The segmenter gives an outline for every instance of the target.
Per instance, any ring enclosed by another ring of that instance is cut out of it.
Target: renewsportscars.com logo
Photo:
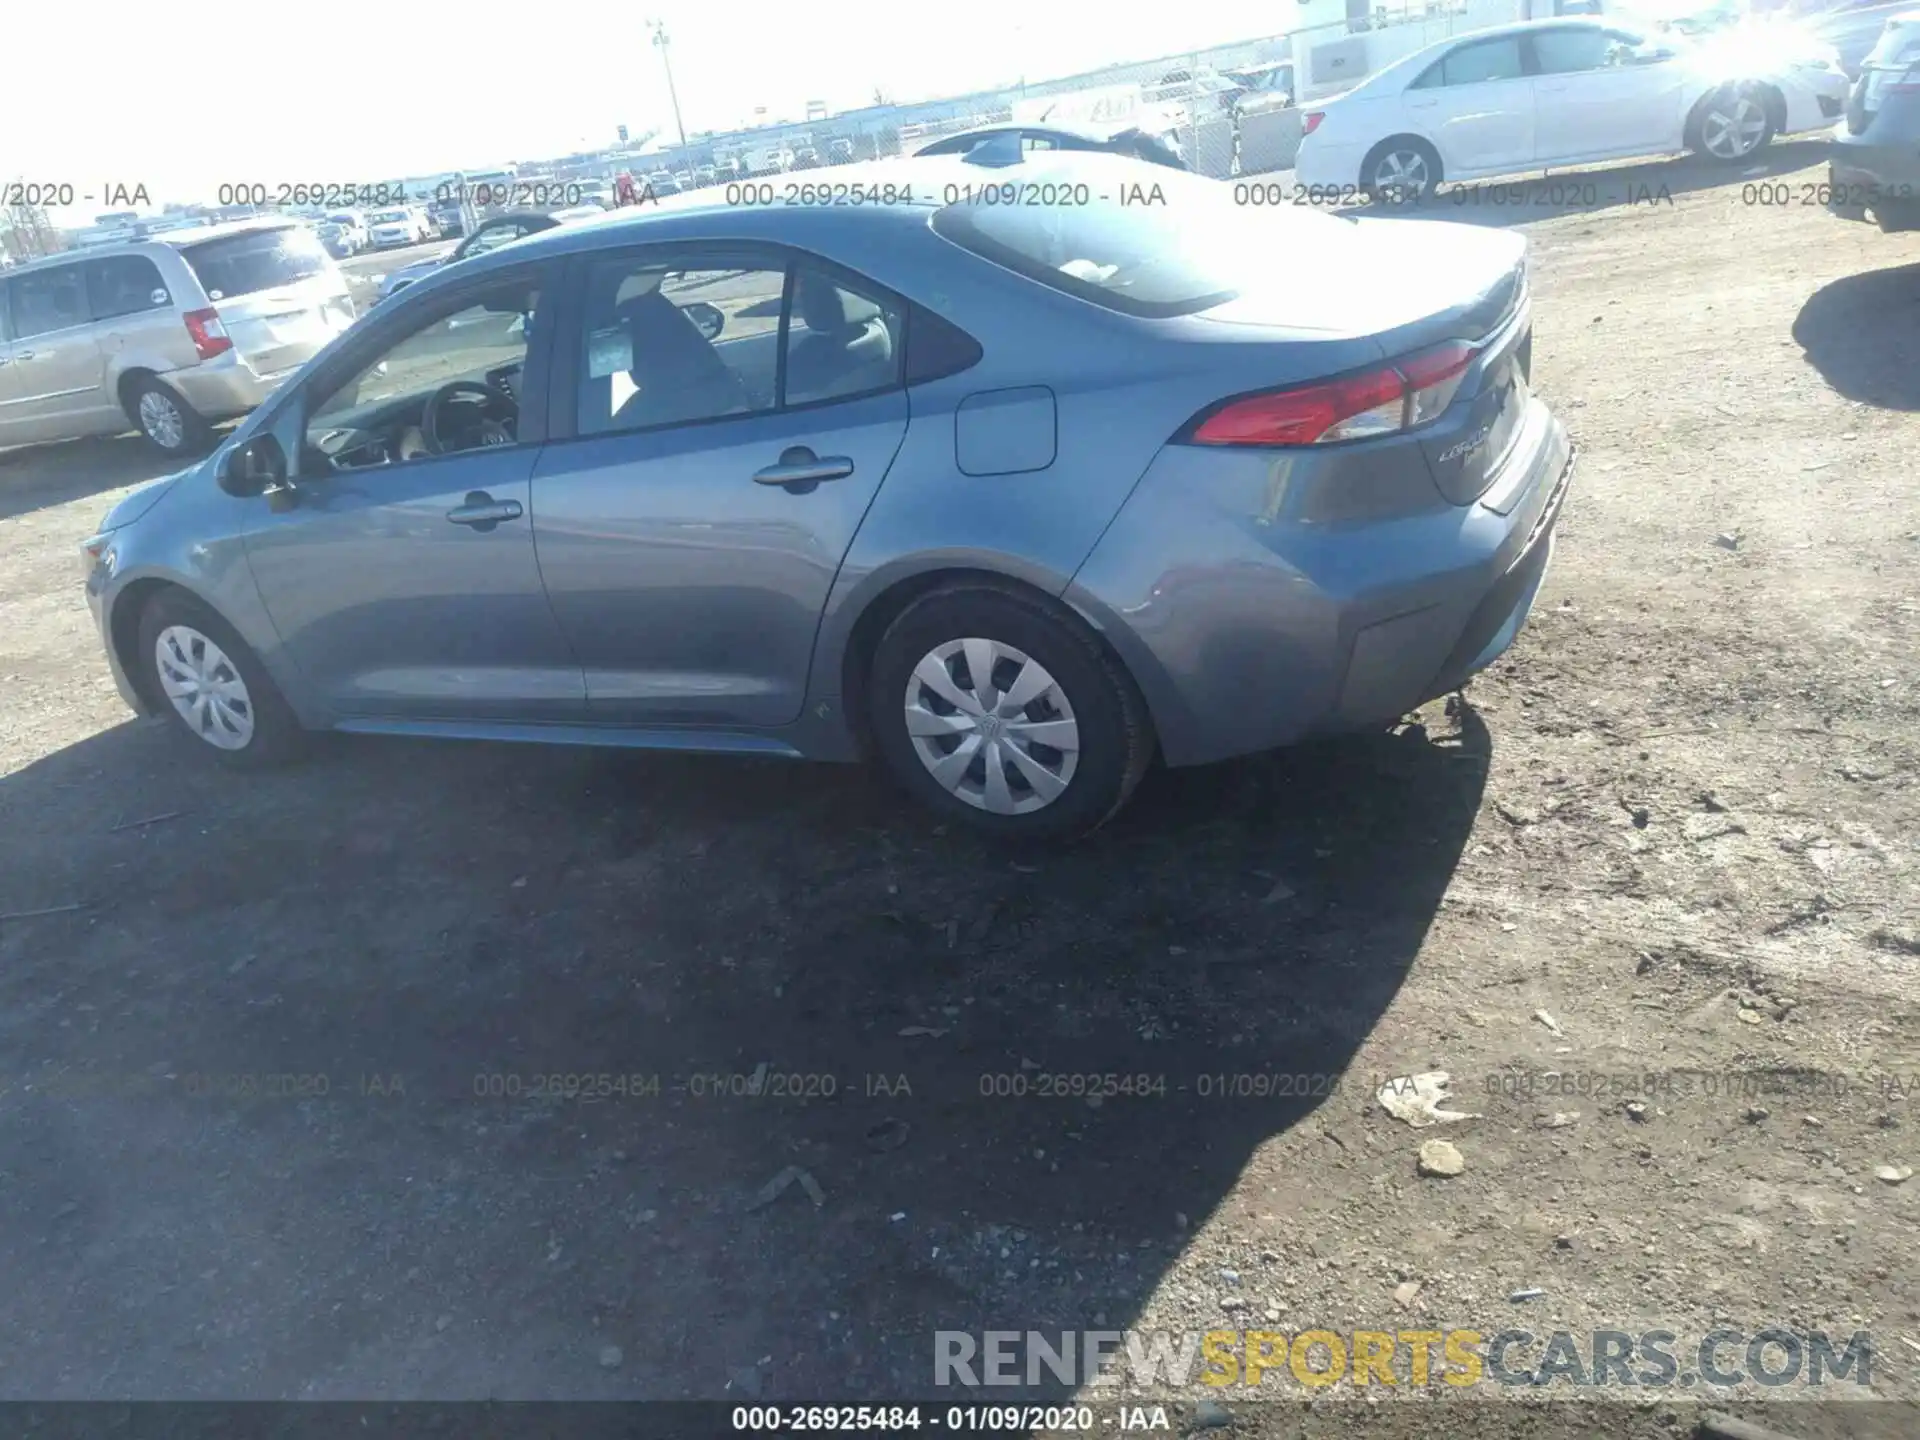
[[[1690,1343],[1671,1330],[1531,1331],[1307,1329],[1291,1333],[1271,1330],[1155,1331],[937,1331],[934,1338],[934,1380],[941,1387],[1068,1385],[1235,1389],[1297,1385],[1312,1390],[1338,1385],[1402,1387],[1453,1386],[1695,1388],[1822,1386],[1842,1382],[1869,1389],[1873,1348],[1870,1332],[1856,1331],[1837,1344],[1826,1332],[1770,1327],[1751,1332],[1715,1328]]]

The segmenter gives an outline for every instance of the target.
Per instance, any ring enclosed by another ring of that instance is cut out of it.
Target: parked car
[[[622,210],[592,225],[557,227],[423,280],[333,343],[208,461],[120,501],[85,545],[88,597],[118,689],[137,711],[163,714],[197,749],[244,767],[289,758],[310,730],[620,745],[841,760],[873,754],[937,814],[1009,840],[1071,837],[1113,815],[1152,762],[1194,765],[1391,719],[1460,685],[1512,643],[1543,577],[1573,460],[1567,434],[1533,392],[1525,236],[1505,228],[1241,207],[1218,182],[1097,154],[1035,158],[1023,179],[1101,197],[1156,184],[1166,204],[1027,207],[940,202],[983,174],[968,160],[884,162],[850,172],[849,183],[899,186],[911,204],[729,208],[718,195]],[[1274,255],[1314,285],[1272,284]]]
[[[666,171],[655,171],[648,175],[646,183],[655,198],[661,198],[682,193],[683,188],[671,173]]]
[[[1445,40],[1389,65],[1341,96],[1313,103],[1306,113],[1294,172],[1299,185],[1336,194],[1362,190],[1377,197],[1418,200],[1440,183],[1690,150],[1727,163],[1745,160],[1776,136],[1829,126],[1843,113],[1847,82],[1832,51],[1781,50],[1686,40],[1590,19],[1555,19],[1492,28]]]
[[[481,221],[452,251],[444,255],[421,260],[390,273],[381,280],[375,303],[383,303],[401,290],[443,267],[483,254],[513,241],[544,230],[605,214],[605,210],[597,205],[585,205],[556,211],[526,210],[506,212]]]
[[[1002,123],[980,127],[937,139],[915,152],[915,156],[965,156],[988,142],[994,142],[997,152],[1011,159],[1015,141],[1021,153],[1040,151],[1101,152],[1129,157],[1169,168],[1189,169],[1170,136],[1152,136],[1131,123],[1102,126],[1043,123]]]
[[[444,238],[462,236],[465,232],[465,222],[460,203],[456,196],[428,203],[427,211],[430,222],[438,235]]]
[[[322,225],[330,224],[340,227],[346,242],[351,248],[348,253],[357,253],[367,248],[370,243],[370,237],[365,219],[359,212],[348,210],[327,213],[323,218]]]
[[[421,243],[431,237],[430,225],[422,208],[415,206],[395,206],[371,211],[367,217],[371,249],[378,250],[403,247]]]
[[[825,154],[826,163],[836,165],[854,163],[856,158],[852,141],[845,137],[836,137],[828,141]]]
[[[1889,22],[1912,15],[1911,0],[1896,0],[1891,3],[1843,5],[1807,18],[1803,23],[1811,36],[1834,47],[1838,54],[1841,67],[1848,76],[1857,78],[1867,57],[1886,32]]]
[[[170,455],[186,455],[206,442],[211,424],[251,411],[356,317],[345,279],[310,226],[280,219],[168,231],[154,238],[31,261],[9,270],[0,285],[0,448],[139,429],[153,446]]]
[[[331,219],[320,222],[315,228],[318,238],[329,255],[336,259],[350,258],[355,252],[354,238],[348,228]]]
[[[817,151],[810,147],[803,147],[794,151],[788,169],[796,171],[822,167],[823,162]]]
[[[1867,56],[1849,98],[1845,124],[1833,134],[1829,170],[1829,207],[1848,220],[1872,221],[1887,231],[1920,229],[1920,9],[1910,9],[1886,20],[1883,35]]]

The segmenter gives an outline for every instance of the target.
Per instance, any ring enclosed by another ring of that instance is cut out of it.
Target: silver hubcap
[[[189,626],[175,625],[163,629],[155,641],[156,670],[164,692],[189,728],[202,739],[223,750],[238,750],[247,746],[254,732],[254,708],[244,680],[230,658],[211,639]]]
[[[971,806],[997,814],[1025,814],[1044,808],[1065,792],[1078,765],[1079,729],[1066,694],[1048,670],[1016,648],[989,639],[969,638],[945,643],[923,656],[908,681],[904,698],[906,729],[921,763],[942,787]]]
[[[184,423],[179,410],[168,397],[157,391],[149,390],[141,395],[138,405],[139,420],[146,434],[164,448],[177,448],[184,440]]]
[[[1417,151],[1400,151],[1390,153],[1382,158],[1375,171],[1375,188],[1382,194],[1395,200],[1414,200],[1424,194],[1431,181],[1426,159]]]
[[[1756,149],[1765,130],[1764,110],[1751,97],[1735,97],[1730,103],[1717,104],[1707,112],[1702,121],[1702,141],[1709,152],[1721,158],[1738,159]]]

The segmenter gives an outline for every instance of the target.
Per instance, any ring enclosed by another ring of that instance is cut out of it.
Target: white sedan
[[[1377,197],[1416,199],[1440,183],[1693,150],[1723,161],[1742,161],[1776,136],[1831,126],[1844,112],[1848,84],[1832,49],[1762,25],[1697,42],[1593,18],[1529,21],[1454,37],[1394,62],[1340,96],[1308,105],[1294,174],[1298,185],[1340,199],[1361,192]]]

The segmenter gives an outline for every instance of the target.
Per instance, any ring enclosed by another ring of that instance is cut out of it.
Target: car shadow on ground
[[[1807,358],[1832,388],[1847,399],[1893,410],[1920,411],[1920,263],[1916,263],[1863,272],[1828,283],[1809,297],[1795,319],[1792,334]]]
[[[199,459],[199,455],[179,459],[163,456],[136,434],[79,440],[53,445],[0,451],[0,520],[10,519],[46,508],[106,493],[174,472]]]
[[[1073,849],[1022,854],[931,823],[863,769],[519,747],[340,740],[292,771],[237,777],[201,764],[158,722],[124,724],[0,779],[0,912],[52,911],[0,925],[0,1259],[15,1380],[41,1394],[735,1398],[931,1394],[936,1330],[1126,1328],[1262,1146],[1297,1133],[1300,1164],[1336,1156],[1365,1078],[1348,1075],[1335,1122],[1317,1116],[1418,955],[1479,808],[1490,739],[1465,706],[1445,737],[1410,728],[1194,771],[1154,773],[1115,823]]]
[[[1731,187],[1752,204],[1785,207],[1812,203],[1818,192],[1780,179],[1824,160],[1827,148],[1823,140],[1779,141],[1745,164],[1726,164],[1692,154],[1638,164],[1564,171],[1530,179],[1473,181],[1445,185],[1430,199],[1410,205],[1380,204],[1342,207],[1335,213],[1446,220],[1501,226],[1624,208],[1665,207],[1685,193]]]

